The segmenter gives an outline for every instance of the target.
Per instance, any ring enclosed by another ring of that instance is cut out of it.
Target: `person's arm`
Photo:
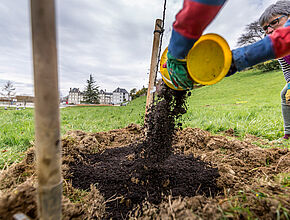
[[[185,89],[189,89],[193,88],[193,82],[188,76],[185,60],[184,59],[194,44],[202,34],[204,30],[214,18],[220,10],[226,1],[227,0],[184,0],[184,4],[182,10],[177,15],[174,23],[171,37],[168,49],[167,58],[168,56],[167,65],[167,69],[171,80],[176,88],[180,86]],[[247,46],[232,50],[233,62],[227,76],[233,75],[237,70],[240,71],[246,68],[268,60],[285,56],[290,54],[290,21],[288,20],[285,25],[285,27],[275,30],[273,34],[253,44]]]
[[[175,88],[181,87],[184,89],[193,89],[193,82],[190,78],[187,71],[185,60],[184,60],[189,51],[202,34],[204,30],[210,23],[213,20],[224,4],[226,0],[184,0],[183,8],[181,10],[176,16],[176,20],[173,24],[173,28],[171,37],[170,42],[168,47],[167,60],[167,68],[171,82]]]
[[[184,0],[183,8],[181,10],[176,16],[176,20],[173,24],[173,28],[168,50],[171,55],[177,59],[184,59],[189,51],[202,34],[204,30],[216,16],[224,4],[226,0]]]
[[[232,51],[234,63],[238,71],[240,71],[246,68],[254,65],[271,59],[280,58],[285,56],[290,55],[290,21],[288,20],[283,28],[280,28],[274,31],[273,34],[267,36],[263,39],[257,42],[247,46],[236,49]]]

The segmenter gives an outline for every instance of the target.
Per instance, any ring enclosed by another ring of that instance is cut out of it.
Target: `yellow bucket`
[[[232,59],[232,54],[229,46],[225,39],[220,36],[216,34],[207,34],[200,37],[200,38],[194,45],[190,50],[186,58],[187,69],[190,76],[194,84],[209,85],[215,84],[225,77],[228,72],[231,65]],[[167,54],[168,48],[166,48],[161,57],[160,64],[160,70],[162,78],[166,85],[173,89],[178,90],[184,90],[180,87],[175,89],[170,79],[167,69],[162,66],[167,60]]]

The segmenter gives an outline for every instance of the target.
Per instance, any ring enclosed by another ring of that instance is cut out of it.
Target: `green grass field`
[[[198,127],[213,133],[218,133],[231,128],[242,138],[247,133],[271,140],[276,139],[283,136],[283,122],[281,113],[280,98],[280,91],[285,84],[282,71],[263,73],[251,70],[250,71],[242,72],[223,80],[215,85],[203,87],[192,91],[192,94],[188,100],[188,113],[184,115],[182,119],[183,127]],[[80,130],[92,132],[105,131],[126,127],[130,123],[142,124],[144,119],[145,105],[145,97],[140,97],[127,106],[115,107],[73,107],[61,109],[61,135],[65,134],[68,130]],[[0,108],[0,150],[1,154],[0,161],[0,167],[3,167],[21,158],[23,152],[30,146],[34,139],[34,126],[33,109],[27,109],[19,111],[11,110],[4,110],[4,108]]]
[[[189,109],[183,120],[185,127],[199,127],[214,133],[233,128],[239,136],[243,136],[247,133],[272,140],[281,137],[283,133],[283,122],[281,112],[281,104],[280,92],[285,85],[285,81],[281,71],[263,73],[251,70],[252,71],[242,72],[224,79],[220,83],[195,90],[193,90],[192,95],[188,102]]]

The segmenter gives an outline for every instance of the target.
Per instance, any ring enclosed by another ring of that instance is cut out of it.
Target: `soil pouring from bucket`
[[[107,149],[101,154],[94,154],[82,155],[86,160],[75,163],[70,167],[73,174],[72,183],[74,187],[88,190],[91,184],[96,184],[100,191],[108,201],[106,204],[108,214],[106,218],[125,218],[128,213],[134,206],[142,204],[146,200],[155,204],[159,204],[162,200],[162,196],[168,195],[179,196],[193,196],[197,194],[202,194],[208,196],[215,196],[219,191],[215,181],[219,176],[218,172],[216,168],[212,168],[207,164],[191,156],[186,156],[182,154],[173,154],[172,145],[172,141],[176,130],[175,125],[177,120],[182,114],[186,113],[186,107],[185,102],[188,95],[186,91],[175,91],[163,85],[155,104],[151,106],[148,114],[146,118],[146,136],[143,141],[123,147]]]

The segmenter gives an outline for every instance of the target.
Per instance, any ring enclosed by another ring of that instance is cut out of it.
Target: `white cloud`
[[[261,1],[257,0],[256,1],[250,0],[231,0],[226,3],[216,18],[208,27],[205,32],[207,33],[212,32],[217,33],[224,37],[228,42],[231,48],[236,48],[236,43],[238,38],[244,30],[245,26],[250,23],[259,19],[259,17],[265,9],[267,7],[271,4],[277,2],[274,0],[265,0]]]
[[[140,88],[148,85],[148,74],[150,66],[153,32],[155,19],[162,18],[163,0],[93,0],[62,0],[56,2],[57,12],[58,53],[59,65],[59,83],[61,94],[66,95],[70,87],[84,88],[89,74],[93,74],[98,85],[103,89],[112,91],[119,86],[128,90],[135,87]],[[33,81],[30,30],[29,1],[19,0],[5,0],[0,2],[0,26],[1,30],[0,41],[0,83],[7,80],[14,81],[18,93],[32,93],[32,87]],[[217,33],[223,36],[229,43],[232,48],[236,46],[236,42],[245,25],[257,19],[268,5],[275,2],[274,0],[229,0],[212,24],[204,31]],[[167,1],[165,31],[163,41],[163,48],[168,45],[171,32],[171,27],[176,14],[182,8],[182,0]]]

